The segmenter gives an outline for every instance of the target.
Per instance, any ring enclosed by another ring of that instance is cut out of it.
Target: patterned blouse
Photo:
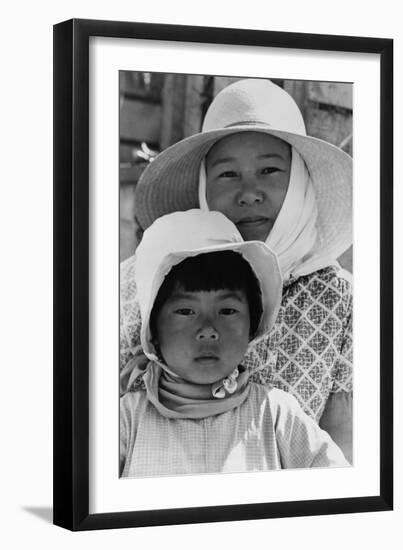
[[[345,271],[332,266],[290,281],[283,289],[282,303],[276,323],[270,333],[248,348],[243,364],[255,371],[251,380],[263,384],[270,384],[292,394],[307,414],[319,422],[329,395],[338,392],[352,392],[352,291],[351,276]],[[134,255],[121,263],[120,314],[120,367],[124,367],[140,344],[140,329],[141,321],[139,308],[136,298],[136,288],[134,280]],[[140,382],[136,382],[137,386],[143,387]]]

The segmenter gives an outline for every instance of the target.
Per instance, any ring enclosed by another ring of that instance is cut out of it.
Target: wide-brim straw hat
[[[142,347],[146,355],[153,360],[159,360],[153,344],[149,325],[151,312],[157,295],[165,277],[173,267],[185,259],[201,254],[231,250],[241,254],[251,267],[260,285],[263,311],[254,339],[255,340],[267,334],[275,323],[281,303],[282,289],[282,278],[276,254],[260,241],[251,241],[245,242],[234,224],[220,212],[203,212],[197,208],[186,212],[177,212],[158,218],[145,232],[136,252],[136,263],[135,278],[142,321],[141,338]]]
[[[156,218],[171,212],[199,208],[199,178],[201,162],[213,145],[224,137],[241,132],[260,132],[280,138],[295,148],[304,160],[314,187],[318,210],[316,252],[326,254],[330,251],[337,257],[349,247],[352,241],[352,160],[349,155],[337,147],[320,139],[306,135],[305,125],[299,108],[289,94],[269,80],[259,79],[248,79],[235,82],[222,90],[215,98],[207,111],[201,132],[179,141],[159,154],[144,171],[137,185],[135,203],[135,215],[141,227],[145,230]]]

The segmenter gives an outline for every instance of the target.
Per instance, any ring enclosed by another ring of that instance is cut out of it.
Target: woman
[[[179,142],[159,154],[143,173],[136,190],[136,217],[144,230],[157,218],[171,212],[199,207],[204,210],[220,210],[235,224],[245,240],[262,240],[278,254],[284,280],[282,304],[276,324],[270,333],[249,349],[244,364],[260,371],[253,378],[262,383],[270,383],[293,394],[306,412],[326,430],[343,450],[347,459],[352,461],[352,336],[352,291],[350,277],[339,266],[336,259],[352,244],[352,162],[349,156],[337,148],[321,140],[307,136],[302,116],[295,102],[284,90],[266,80],[247,79],[232,84],[217,95],[207,112],[201,132]],[[136,300],[133,258],[129,258],[121,266],[121,360],[123,385],[127,388],[139,343],[140,316]]]

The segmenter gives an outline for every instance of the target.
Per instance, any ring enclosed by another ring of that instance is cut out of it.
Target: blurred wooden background
[[[223,88],[239,78],[191,75],[150,73],[120,71],[120,260],[122,261],[133,254],[138,242],[136,222],[134,218],[134,192],[137,181],[148,162],[160,151],[179,140],[200,131],[204,115],[214,96]],[[277,84],[284,88],[294,99],[300,108],[304,118],[308,134],[325,140],[340,147],[352,156],[352,85],[347,83],[300,81],[271,79]],[[352,248],[340,258],[341,265],[352,272]]]

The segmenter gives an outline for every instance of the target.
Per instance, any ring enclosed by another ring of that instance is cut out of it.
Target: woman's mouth
[[[236,223],[237,226],[244,226],[246,227],[264,225],[262,224],[267,224],[269,221],[269,219],[265,217],[261,217],[258,216],[254,217],[246,217],[239,220]]]

